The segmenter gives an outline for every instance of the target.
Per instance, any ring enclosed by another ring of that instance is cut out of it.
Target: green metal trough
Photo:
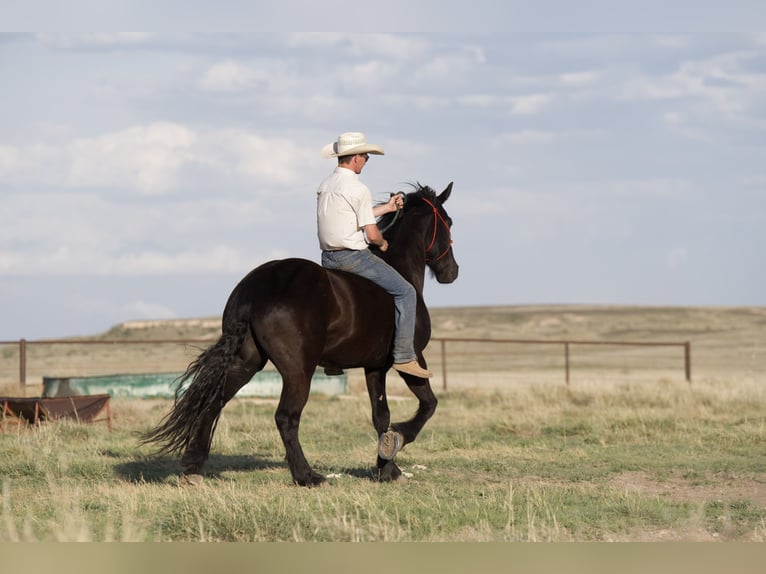
[[[173,398],[175,394],[175,382],[183,373],[147,373],[143,374],[117,374],[82,377],[43,377],[43,397],[56,397],[107,394],[114,398]],[[282,377],[277,371],[260,371],[237,393],[236,397],[279,397],[282,389]],[[348,382],[346,374],[335,376],[328,376],[318,371],[312,378],[311,392],[326,395],[341,395],[348,393]]]

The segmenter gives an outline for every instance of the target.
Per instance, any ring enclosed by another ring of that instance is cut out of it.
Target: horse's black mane
[[[405,202],[403,207],[399,213],[395,212],[388,213],[382,216],[377,222],[379,229],[384,230],[384,236],[389,240],[392,238],[404,214],[410,210],[420,206],[418,199],[426,199],[433,203],[436,201],[436,194],[434,190],[428,186],[424,186],[417,182],[408,184],[412,191],[405,193]]]

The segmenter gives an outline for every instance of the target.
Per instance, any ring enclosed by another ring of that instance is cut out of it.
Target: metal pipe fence
[[[438,364],[442,380],[442,388],[446,390],[448,386],[448,370],[449,360],[448,345],[478,345],[488,350],[486,355],[502,355],[502,352],[497,350],[498,346],[531,345],[560,347],[563,352],[563,366],[565,383],[569,385],[573,368],[572,363],[572,349],[577,346],[602,347],[675,347],[683,349],[683,369],[686,381],[691,384],[692,379],[691,342],[628,341],[558,340],[523,339],[455,338],[437,337],[431,339],[431,345],[438,345],[440,362]],[[200,345],[207,346],[213,343],[213,339],[151,339],[119,340],[57,339],[28,341],[24,338],[17,341],[0,341],[0,346],[18,346],[19,383],[23,390],[27,385],[28,365],[28,349],[32,346],[57,345],[100,345],[105,346],[156,345]]]
[[[565,383],[569,386],[572,372],[571,349],[575,346],[586,346],[603,347],[607,346],[618,347],[679,347],[683,349],[683,367],[686,382],[691,384],[692,380],[691,345],[690,341],[678,342],[638,341],[604,341],[582,340],[551,340],[529,339],[497,339],[475,338],[433,338],[431,342],[438,342],[440,348],[442,387],[447,390],[448,370],[447,364],[448,360],[447,343],[463,344],[468,343],[484,344],[531,345],[563,347]]]

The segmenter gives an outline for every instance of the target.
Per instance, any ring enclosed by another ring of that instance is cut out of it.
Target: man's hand
[[[400,193],[396,193],[391,197],[387,203],[390,212],[392,212],[402,208],[404,204],[404,196]]]

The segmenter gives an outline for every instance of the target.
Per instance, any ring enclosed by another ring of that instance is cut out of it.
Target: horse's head
[[[425,256],[425,262],[439,283],[450,283],[457,279],[459,267],[453,255],[451,234],[452,220],[443,206],[451,194],[453,185],[451,182],[439,196],[429,187],[417,184],[412,187],[416,189],[405,196],[405,203],[401,216],[401,226],[397,220],[400,214],[389,214],[380,220],[378,225],[386,230],[384,233],[393,246],[403,227],[422,231],[416,235],[407,237],[407,249],[415,248],[415,241],[422,242],[422,252]],[[397,251],[403,248],[397,245]]]
[[[425,202],[433,212],[433,227],[426,235],[426,262],[439,283],[451,283],[457,279],[459,267],[454,257],[452,246],[453,241],[451,234],[452,220],[443,206],[451,194],[453,183],[451,182],[440,195],[431,192],[432,197],[424,197],[420,200]]]

